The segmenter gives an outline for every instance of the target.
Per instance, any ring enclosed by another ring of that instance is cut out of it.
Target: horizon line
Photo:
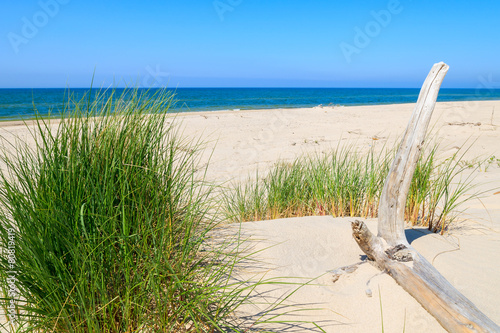
[[[205,87],[201,86],[193,87],[177,87],[173,88],[169,87],[138,87],[119,86],[115,87],[106,87],[108,88],[100,87],[101,88],[95,87],[0,87],[0,90],[17,89],[87,89],[97,90],[110,89],[169,89],[173,90],[180,89],[421,89],[421,87],[299,87],[252,87],[239,86],[235,87]],[[474,87],[443,87],[440,89],[465,89],[488,90],[500,90],[500,88]]]

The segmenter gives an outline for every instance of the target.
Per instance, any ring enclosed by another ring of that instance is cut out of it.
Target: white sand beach
[[[242,234],[250,239],[250,251],[255,251],[260,262],[256,267],[243,267],[241,279],[278,278],[318,278],[295,292],[283,303],[297,307],[285,308],[270,312],[274,314],[300,309],[319,309],[295,312],[274,320],[314,321],[328,332],[382,332],[382,314],[385,332],[444,332],[438,322],[431,316],[387,274],[378,275],[379,271],[369,264],[362,264],[354,273],[343,275],[334,283],[330,271],[360,261],[361,251],[351,236],[350,221],[355,218],[306,217],[279,220],[243,223]],[[209,169],[209,178],[225,181],[253,176],[257,168],[262,173],[279,159],[292,159],[306,153],[325,153],[340,144],[351,144],[368,151],[373,145],[381,148],[386,142],[389,147],[402,136],[413,109],[413,104],[370,106],[201,113],[182,115],[186,133],[197,134],[217,140]],[[407,236],[412,245],[434,265],[456,288],[472,301],[495,322],[500,322],[500,262],[496,254],[500,252],[500,193],[494,194],[498,190],[488,192],[479,200],[469,202],[462,222],[458,223],[444,236],[429,233],[424,229],[408,230]],[[473,148],[466,153],[465,160],[472,161],[476,158],[494,155],[500,157],[500,102],[496,101],[437,103],[431,123],[431,138],[441,143],[440,155],[443,159],[465,144],[473,144]],[[271,285],[255,291],[253,301],[264,304],[246,307],[242,314],[249,315],[248,321],[257,320],[266,308],[266,302],[272,302],[297,289],[297,285],[276,286]],[[492,164],[485,172],[478,172],[476,181],[484,184],[482,189],[496,188],[500,187],[500,166]],[[298,332],[315,329],[314,325],[298,323],[293,327],[277,324],[269,324],[269,328],[277,331]],[[367,297],[365,290],[369,279],[372,297]],[[376,233],[376,220],[371,220],[369,226]],[[291,280],[304,283],[304,279]]]
[[[295,312],[275,320],[297,320],[296,325],[284,327],[279,323],[269,324],[269,328],[284,332],[321,331],[311,324],[302,322],[315,322],[327,332],[382,332],[382,325],[385,332],[444,332],[438,322],[429,314],[387,274],[382,274],[369,263],[363,263],[354,272],[340,276],[334,283],[332,270],[359,262],[363,254],[352,237],[350,223],[354,218],[337,218],[321,216],[243,223],[241,227],[250,251],[258,251],[255,266],[240,267],[238,278],[246,279],[278,278],[282,281],[304,282],[310,280],[309,284],[300,288],[282,303],[293,306],[275,309],[272,313],[281,313],[295,309],[315,309]],[[207,179],[222,182],[237,181],[254,175],[257,170],[263,173],[279,159],[293,159],[305,153],[325,153],[339,145],[350,144],[366,151],[375,145],[376,149],[393,145],[403,133],[415,104],[241,111],[202,112],[179,114],[176,120],[182,122],[183,135],[202,139],[209,146],[204,155],[205,163],[211,155]],[[496,323],[500,323],[500,212],[500,165],[492,163],[486,171],[477,171],[476,181],[481,184],[479,190],[490,190],[479,200],[470,201],[461,221],[448,230],[445,235],[430,234],[424,229],[409,229],[406,234],[411,244],[425,257],[462,293]],[[465,160],[472,161],[476,158],[494,155],[500,159],[500,101],[481,101],[477,102],[445,102],[437,103],[431,123],[431,138],[440,142],[439,156],[443,158],[453,153],[465,143],[474,143],[472,148],[466,153]],[[263,285],[251,295],[255,305],[242,307],[239,315],[251,322],[257,320],[260,313],[266,309],[266,302],[271,302],[296,289],[297,285]],[[14,142],[14,136],[27,137],[26,127],[20,122],[0,122],[0,135],[9,142]],[[369,227],[375,232],[377,220],[368,220]],[[366,296],[368,280],[373,297]]]

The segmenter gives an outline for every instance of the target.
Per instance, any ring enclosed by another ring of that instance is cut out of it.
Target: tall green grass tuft
[[[353,146],[338,147],[325,156],[307,156],[298,158],[291,162],[278,162],[266,176],[230,186],[223,195],[226,217],[236,221],[249,221],[313,215],[332,215],[336,217],[358,217],[372,218],[377,217],[380,196],[396,149],[383,149],[377,154],[373,149],[366,153],[361,153]],[[443,232],[456,217],[462,204],[478,195],[473,190],[473,173],[469,172],[467,176],[463,175],[466,168],[461,162],[467,149],[462,149],[446,160],[440,162],[436,157],[438,144],[425,148],[417,164],[407,200],[405,212],[406,220],[413,225],[423,225],[435,232]]]
[[[117,97],[113,91],[76,101],[68,99],[65,116],[54,126],[47,120],[36,118],[31,132],[36,148],[20,141],[4,148],[1,159],[5,166],[0,172],[0,246],[4,250],[0,262],[0,270],[5,302],[12,300],[4,283],[14,269],[18,293],[16,297],[17,331],[31,332],[210,332],[223,330],[237,302],[237,291],[228,287],[228,277],[233,265],[222,250],[208,251],[201,248],[214,224],[214,218],[209,212],[212,187],[205,184],[198,162],[199,144],[181,141],[166,112],[173,98],[164,91],[149,97],[134,90]],[[15,267],[10,266],[6,252],[10,229],[15,230]]]

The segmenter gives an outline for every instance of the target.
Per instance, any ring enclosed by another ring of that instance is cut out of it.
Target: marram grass
[[[229,329],[232,312],[241,301],[240,294],[242,290],[230,285],[228,278],[235,262],[223,247],[201,251],[201,247],[215,223],[210,204],[212,186],[206,184],[198,162],[199,144],[181,141],[167,113],[172,97],[163,91],[149,97],[132,90],[125,96],[115,96],[114,91],[76,101],[69,99],[66,106],[66,117],[53,127],[48,120],[35,119],[31,135],[37,147],[19,141],[4,147],[1,159],[4,165],[0,173],[0,246],[3,250],[0,263],[4,311],[11,300],[15,301],[16,325],[11,321],[3,326],[11,331],[28,332],[214,332]],[[15,252],[14,266],[10,266],[7,253],[10,231],[14,230]],[[9,294],[7,279],[15,269],[17,295]]]
[[[379,200],[396,149],[384,149],[378,154],[372,150],[367,153],[360,153],[354,146],[336,147],[331,153],[324,156],[317,155],[300,157],[290,162],[281,161],[274,166],[265,177],[258,177],[228,187],[223,195],[223,204],[226,218],[236,221],[249,221],[317,215],[331,215],[335,217],[358,217],[373,218],[377,217]],[[458,216],[464,203],[480,194],[474,191],[473,175],[461,161],[468,148],[463,148],[444,161],[438,161],[436,156],[439,146],[436,144],[425,148],[417,164],[406,203],[405,218],[411,225],[426,226],[434,232],[443,232]]]

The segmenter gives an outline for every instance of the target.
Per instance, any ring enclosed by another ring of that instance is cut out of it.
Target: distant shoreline
[[[177,88],[167,88],[166,93],[175,95],[170,111],[180,113],[200,112],[260,110],[309,108],[321,106],[369,106],[416,103],[420,89],[416,88]],[[31,119],[35,118],[35,109],[43,117],[50,114],[57,118],[67,107],[68,89],[42,89],[0,89],[0,121],[12,120]],[[500,89],[485,89],[445,88],[440,91],[438,102],[464,102],[500,100]],[[89,88],[69,89],[72,100],[86,99]],[[117,96],[125,92],[125,98],[128,93],[126,89],[120,88],[107,90],[94,88],[92,94],[100,93],[108,96],[112,91]],[[162,89],[154,89],[138,88],[140,94],[148,98],[159,92],[163,94]]]
[[[238,114],[242,115],[247,113],[251,114],[265,112],[273,112],[286,111],[297,112],[323,109],[326,113],[330,110],[337,110],[342,109],[347,110],[351,109],[356,110],[367,108],[373,108],[378,109],[385,106],[391,109],[398,106],[402,106],[406,109],[413,107],[408,105],[413,103],[390,103],[388,104],[349,105],[324,106],[304,107],[272,108],[251,109],[231,110],[202,110],[178,112],[174,109],[170,109],[169,112],[173,117],[206,116],[212,116],[232,114]],[[496,100],[481,100],[436,102],[436,108],[444,105],[456,106],[459,110],[464,108],[464,103],[474,103],[473,107],[482,107],[482,104],[496,102],[500,102],[500,99]],[[15,119],[0,119],[0,127],[20,126],[25,124],[32,125],[36,121],[36,117],[30,117]],[[61,119],[60,115],[54,115],[50,117],[41,115],[40,119],[49,120],[55,124]]]

